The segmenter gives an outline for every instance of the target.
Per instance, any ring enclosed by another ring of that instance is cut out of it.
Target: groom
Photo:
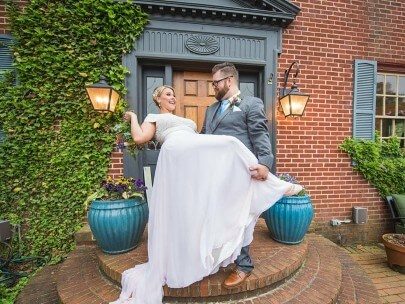
[[[259,164],[250,168],[252,178],[259,180],[265,180],[272,165],[273,157],[269,133],[267,126],[267,119],[265,113],[263,101],[255,97],[243,97],[241,100],[238,82],[239,84],[239,75],[237,70],[233,64],[225,62],[215,65],[212,69],[212,85],[215,92],[215,97],[217,101],[207,109],[203,126],[201,133],[205,134],[228,135],[236,137],[248,148],[255,154],[258,159]],[[225,288],[232,288],[237,286],[244,282],[251,273],[254,267],[249,252],[249,246],[245,246],[235,261],[236,268],[225,280],[223,284]]]

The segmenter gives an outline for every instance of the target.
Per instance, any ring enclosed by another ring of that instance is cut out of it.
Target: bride
[[[257,157],[241,142],[233,136],[197,134],[195,123],[191,120],[173,115],[176,105],[174,89],[169,86],[162,86],[155,89],[153,99],[160,109],[160,114],[148,114],[141,126],[135,113],[127,112],[124,117],[131,122],[131,135],[136,143],[144,143],[155,137],[162,145],[156,169],[154,183],[149,203],[148,240],[148,262],[127,270],[122,275],[122,291],[118,300],[112,303],[121,303],[152,304],[162,303],[164,285],[174,288],[185,287],[206,277],[233,262],[239,254],[242,247],[251,243],[255,224],[260,214],[271,206],[284,195],[297,194],[303,187],[280,180],[270,173],[265,181],[259,181],[252,178],[249,168],[258,163]]]

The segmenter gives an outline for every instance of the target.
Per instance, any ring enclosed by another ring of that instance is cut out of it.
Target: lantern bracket
[[[297,77],[299,73],[299,67],[298,62],[294,61],[286,71],[285,69],[284,76],[284,81],[282,90],[280,96],[281,94],[281,98],[292,91],[297,89],[296,80]],[[285,87],[287,86],[288,78],[292,69],[294,65],[296,66],[296,70],[294,75],[293,76],[293,83],[290,90]]]

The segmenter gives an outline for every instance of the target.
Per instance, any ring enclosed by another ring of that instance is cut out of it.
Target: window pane
[[[241,95],[244,96],[256,96],[254,90],[254,83],[248,82],[240,82],[240,87]]]
[[[151,113],[155,114],[159,113],[159,109],[154,102],[152,98],[152,94],[155,88],[159,86],[163,85],[163,78],[161,77],[146,77],[146,82],[147,88],[146,92],[147,104],[147,114]]]
[[[388,75],[386,77],[386,95],[396,95],[397,91],[397,78],[396,76]]]
[[[395,105],[396,97],[386,97],[385,104],[385,115],[390,116],[395,116]]]
[[[399,120],[395,120],[395,132],[396,136],[401,137],[405,137],[405,127],[404,129],[405,124],[405,120],[400,119],[402,120],[397,119]]]
[[[401,95],[405,95],[405,76],[400,76],[399,79],[399,90],[398,94]]]
[[[405,97],[399,97],[398,100],[398,116],[405,116]]]
[[[382,122],[382,128],[381,133],[382,137],[388,137],[393,135],[392,132],[392,119],[383,119]]]
[[[381,136],[382,132],[381,127],[381,123],[382,119],[380,118],[376,118],[375,123],[375,130],[379,132]]]
[[[377,96],[376,99],[376,115],[383,115],[383,97],[381,96]]]
[[[383,94],[384,92],[383,93],[384,83],[384,75],[380,74],[378,74],[377,77],[377,89],[376,93],[379,94]]]

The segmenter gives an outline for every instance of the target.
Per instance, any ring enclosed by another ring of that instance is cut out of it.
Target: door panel
[[[173,77],[173,83],[176,93],[177,105],[175,113],[177,115],[191,119],[197,124],[198,132],[200,132],[203,124],[206,110],[208,106],[215,102],[214,93],[211,83],[212,83],[212,78],[211,73],[183,71],[181,72],[174,72]]]
[[[198,130],[200,133],[204,120],[206,108],[210,105],[215,102],[215,93],[212,84],[212,74],[204,72],[196,72],[183,71],[173,73],[173,83],[176,93],[177,105],[175,113],[177,115],[191,119],[197,124]],[[258,75],[253,73],[240,73],[240,88],[242,96],[254,96],[259,97],[258,90]]]

